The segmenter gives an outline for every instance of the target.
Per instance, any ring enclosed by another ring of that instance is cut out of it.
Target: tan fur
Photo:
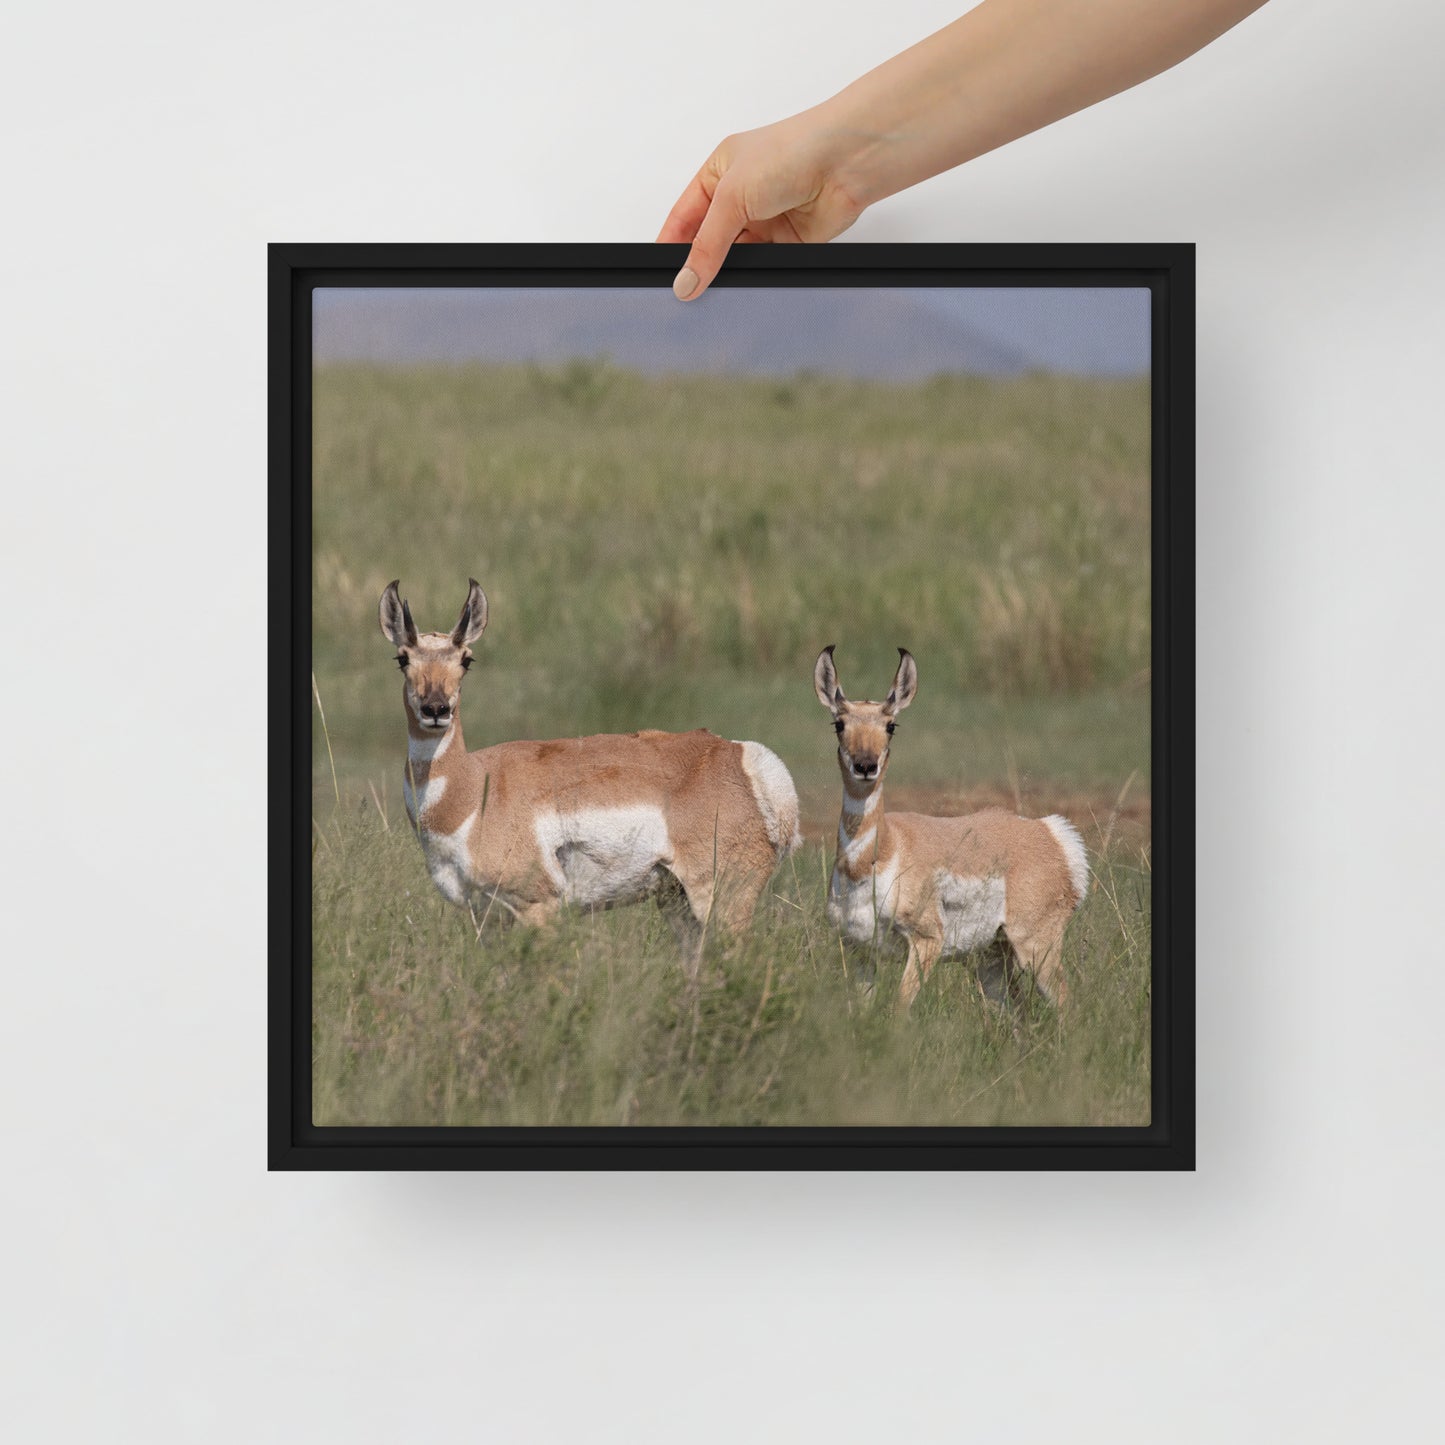
[[[478,916],[494,904],[529,924],[546,921],[565,900],[557,879],[575,845],[594,893],[593,906],[609,906],[654,896],[670,908],[690,968],[696,961],[704,928],[711,919],[732,930],[746,926],[777,862],[794,844],[797,828],[797,797],[779,764],[786,786],[770,802],[772,826],[744,766],[744,746],[701,730],[679,735],[653,731],[541,741],[512,741],[468,753],[457,708],[467,649],[462,623],[453,634],[407,632],[392,585],[382,599],[382,629],[405,660],[403,691],[410,743],[403,782],[408,809],[439,890]],[[606,861],[598,861],[570,834],[557,857],[546,857],[538,827],[568,830],[579,820],[620,809],[656,810],[666,831],[654,858],[649,853],[643,876],[610,891]],[[429,726],[422,708],[445,709],[445,727]]]
[[[884,814],[882,788],[893,740],[888,728],[916,694],[916,667],[904,649],[893,688],[884,703],[848,701],[839,685],[829,649],[818,657],[814,687],[838,728],[838,759],[845,795],[829,907],[830,915],[846,929],[872,919],[875,928],[890,927],[906,937],[909,951],[899,997],[907,1008],[941,956],[985,945],[996,898],[1000,925],[1011,952],[1010,971],[1020,966],[1048,998],[1062,1006],[1068,993],[1061,948],[1065,926],[1083,899],[1077,880],[1085,865],[1080,844],[1073,863],[1051,824],[992,808],[961,817],[934,817],[914,813]],[[949,938],[967,930],[958,919],[981,920],[971,926],[976,938],[964,947]],[[1054,821],[1076,845],[1078,839],[1064,819]]]

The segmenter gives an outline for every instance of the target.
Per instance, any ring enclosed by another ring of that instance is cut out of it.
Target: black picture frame
[[[311,293],[316,286],[670,286],[687,248],[655,245],[274,244],[269,247],[268,348],[270,533],[268,1160],[270,1169],[1193,1169],[1195,1161],[1194,632],[1194,247],[1186,244],[837,245],[735,247],[716,286],[1131,286],[1152,292],[1152,713],[1154,909],[1151,1123],[1143,1127],[619,1127],[415,1128],[316,1127],[311,1121],[310,682],[311,512]]]

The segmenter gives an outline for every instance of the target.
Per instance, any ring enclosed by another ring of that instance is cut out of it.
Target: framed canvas
[[[271,1168],[1192,1168],[1194,1159],[1193,633],[1193,248],[1188,246],[883,246],[737,247],[710,293],[684,305],[669,290],[686,251],[661,246],[275,245],[269,251],[271,678],[269,1157]]]

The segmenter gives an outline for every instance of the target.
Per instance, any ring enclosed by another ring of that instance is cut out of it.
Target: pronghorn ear
[[[469,596],[451,638],[456,647],[465,647],[480,637],[486,625],[488,616],[488,602],[482,589],[475,579],[469,579]]]
[[[379,611],[379,621],[382,632],[391,643],[399,648],[416,645],[418,640],[417,632],[406,602],[401,599],[398,592],[399,581],[393,581],[385,589],[380,600]]]
[[[884,705],[889,714],[899,713],[910,704],[916,694],[917,684],[917,671],[916,664],[910,653],[906,649],[899,647],[900,663],[890,691]]]
[[[832,656],[835,645],[829,645],[819,655],[815,665],[814,676],[815,690],[821,704],[832,712],[836,712],[837,708],[846,699],[839,684]]]

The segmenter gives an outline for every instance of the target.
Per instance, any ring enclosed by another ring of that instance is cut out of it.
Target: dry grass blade
[[[390,832],[389,822],[386,809],[378,793],[374,783],[369,778],[367,781],[370,794],[383,823],[384,831]]]
[[[771,996],[774,970],[774,957],[770,950],[768,957],[762,992],[751,1022],[743,1050],[744,1052],[757,1033],[766,1006]]]
[[[963,1100],[959,1107],[960,1112],[964,1111],[975,1102],[989,1092],[1030,1058],[1037,1051],[1037,1046],[1028,1050],[1005,1069],[980,1089]]]
[[[1140,773],[1137,768],[1131,772],[1118,793],[1104,829],[1099,849],[1101,855],[1107,855],[1114,828],[1120,815],[1131,788]]]
[[[334,755],[324,709],[321,700],[315,671],[311,675],[313,694],[320,717],[330,765],[335,800],[338,806],[341,802]]]

